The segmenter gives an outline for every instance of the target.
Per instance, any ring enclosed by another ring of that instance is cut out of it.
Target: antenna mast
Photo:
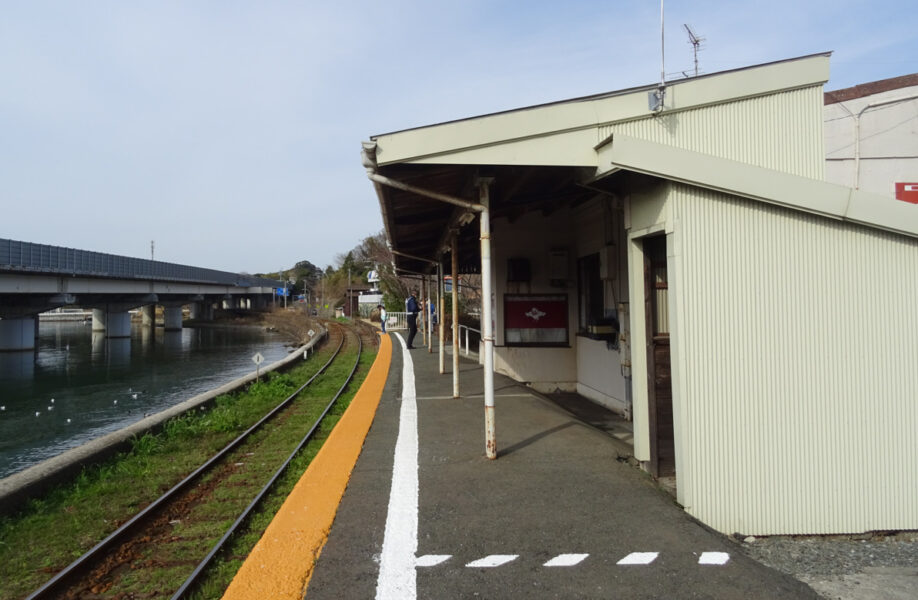
[[[699,37],[692,30],[688,24],[683,24],[688,34],[690,43],[693,45],[694,61],[694,76],[698,76],[699,72],[698,63],[698,52],[700,48],[701,42],[705,41],[705,38]]]
[[[661,73],[660,82],[657,90],[648,92],[648,107],[652,112],[659,113],[664,109],[665,89],[665,54],[664,31],[664,0],[660,0],[661,39]]]
[[[664,28],[664,0],[660,0],[661,40],[661,69],[660,88],[665,87],[665,51]]]

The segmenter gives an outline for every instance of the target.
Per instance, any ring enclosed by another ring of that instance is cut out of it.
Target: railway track
[[[316,434],[357,371],[365,342],[379,343],[374,331],[360,323],[348,328],[333,321],[328,323],[330,345],[337,349],[316,374],[261,419],[185,478],[28,596],[28,600],[39,599],[163,597],[182,598],[194,592],[200,580],[249,518],[303,448]],[[320,386],[333,391],[321,394],[322,402],[303,400],[310,389]],[[346,365],[339,364],[344,356],[355,359]]]

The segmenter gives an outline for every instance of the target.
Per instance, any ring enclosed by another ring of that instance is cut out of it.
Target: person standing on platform
[[[386,332],[386,327],[387,313],[384,306],[381,303],[377,308],[379,309],[380,313],[381,330],[384,335]]]
[[[417,318],[420,311],[420,307],[417,298],[416,299],[417,290],[412,290],[409,297],[406,300],[406,307],[408,331],[407,346],[409,350],[413,349],[413,341],[418,329],[417,324]]]

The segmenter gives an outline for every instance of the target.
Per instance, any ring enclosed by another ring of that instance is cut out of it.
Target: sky
[[[553,1],[465,0],[323,1],[84,1],[4,0],[0,31],[0,237],[143,258],[165,261],[235,272],[266,273],[286,269],[305,259],[323,268],[382,228],[378,202],[360,161],[360,142],[375,134],[654,83],[661,77],[660,4],[658,0]],[[700,73],[711,73],[832,50],[830,90],[918,72],[918,36],[914,0],[771,0],[767,2],[728,0],[665,0],[665,70],[668,80],[693,72],[693,53],[683,23],[704,39],[699,55]]]

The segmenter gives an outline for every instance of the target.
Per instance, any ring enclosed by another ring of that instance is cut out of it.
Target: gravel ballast
[[[743,551],[753,559],[807,583],[824,598],[836,600],[918,599],[918,531],[892,533],[875,533],[845,536],[793,536],[745,537],[737,540]]]

